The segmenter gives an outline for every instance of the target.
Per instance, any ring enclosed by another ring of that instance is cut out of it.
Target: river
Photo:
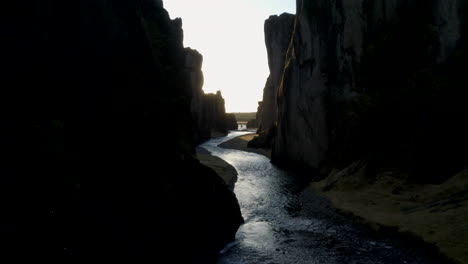
[[[291,263],[300,264],[324,264],[341,263],[352,264],[383,263],[413,264],[420,263],[428,264],[443,263],[433,257],[428,257],[426,252],[421,248],[415,247],[410,243],[396,237],[383,237],[373,233],[365,227],[354,223],[352,220],[336,211],[327,200],[315,194],[310,190],[302,190],[292,174],[278,168],[271,164],[269,159],[261,155],[247,152],[221,148],[217,145],[228,140],[251,132],[233,131],[226,137],[213,139],[200,146],[229,163],[238,171],[238,178],[234,191],[239,201],[245,222],[237,232],[236,240],[223,250],[218,264],[287,264]]]

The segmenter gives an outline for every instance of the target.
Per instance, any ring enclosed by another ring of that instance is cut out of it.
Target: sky
[[[266,49],[264,39],[264,21],[271,15],[278,15],[285,12],[295,14],[295,0],[162,0],[172,19],[179,17],[183,19],[184,41],[184,46],[198,50],[203,56],[203,70],[205,81],[203,89],[207,93],[214,93],[219,89],[226,100],[226,112],[256,112],[258,104],[262,99],[264,86],[269,73]]]

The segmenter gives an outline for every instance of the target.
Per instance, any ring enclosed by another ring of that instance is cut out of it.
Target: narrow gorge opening
[[[202,52],[208,58],[215,53],[218,60],[206,60],[205,81],[216,75],[215,81],[207,81],[207,91],[218,89],[225,95],[227,112],[233,112],[238,124],[236,131],[231,131],[228,136],[211,139],[197,148],[200,161],[223,175],[222,167],[232,171],[228,179],[237,196],[245,221],[237,233],[237,240],[224,250],[220,263],[316,263],[354,262],[391,263],[397,262],[434,263],[449,261],[437,254],[429,256],[423,250],[431,245],[417,242],[413,246],[404,242],[401,235],[376,239],[371,231],[352,225],[337,225],[335,221],[353,222],[329,211],[331,206],[353,213],[373,224],[409,230],[418,239],[440,242],[444,241],[420,233],[439,222],[438,216],[418,210],[406,224],[399,224],[407,215],[391,210],[406,210],[404,206],[420,207],[438,199],[436,194],[451,188],[454,183],[446,180],[466,176],[465,165],[453,141],[448,149],[437,143],[437,149],[453,153],[437,168],[425,169],[423,163],[431,159],[421,149],[424,136],[411,142],[410,133],[400,133],[398,126],[405,127],[416,118],[422,123],[409,126],[422,134],[440,120],[428,110],[419,111],[406,104],[416,100],[414,92],[427,84],[433,89],[445,74],[438,70],[458,66],[465,53],[459,15],[464,7],[457,1],[449,4],[412,1],[404,3],[363,3],[315,1],[296,1],[298,7],[296,16],[296,3],[290,3],[278,11],[262,2],[234,3],[203,1],[194,5],[203,10],[209,6],[216,11],[202,16],[174,0],[166,6],[173,15],[188,18],[185,45],[207,47]],[[316,244],[318,240],[339,240],[339,246],[324,250],[321,243],[314,245],[314,254],[303,245]],[[466,93],[457,88],[454,80],[442,84],[466,99]],[[419,8],[426,12],[419,22],[412,21],[411,12]],[[463,251],[446,243],[433,252]],[[450,213],[456,220],[465,217],[464,208]],[[453,203],[452,197],[464,193],[463,187],[444,197]],[[398,70],[395,77],[388,76],[403,60],[407,67]],[[422,69],[430,69],[426,82],[418,78]],[[396,113],[384,108],[398,102],[402,103]],[[461,230],[461,225],[438,232],[447,238],[449,230]],[[467,82],[458,72],[451,76],[462,83]],[[460,53],[458,58],[447,56],[447,49]],[[428,191],[433,183],[444,183],[439,189]],[[391,127],[382,120],[397,122],[397,127]],[[343,235],[344,229],[353,234],[353,238]],[[423,193],[424,201],[413,201]],[[460,117],[455,108],[447,111]],[[466,144],[466,137],[460,135],[458,139]],[[466,132],[466,126],[454,125],[460,129]],[[381,85],[381,78],[392,80]],[[263,92],[260,97],[256,92],[261,86]],[[381,148],[371,147],[378,141]],[[373,206],[376,213],[366,211]],[[394,199],[402,200],[390,206]],[[397,140],[402,147],[394,147]],[[335,250],[347,252],[344,256]],[[423,224],[422,218],[431,219]]]
[[[166,0],[164,5],[172,18],[182,18],[184,33],[184,46],[198,50],[203,56],[203,62],[202,69],[204,76],[203,90],[207,93],[221,92],[226,101],[226,111],[230,113],[244,113],[257,111],[258,101],[262,101],[264,85],[269,73],[267,54],[264,37],[264,21],[270,16],[296,12],[296,4],[294,0],[284,1],[275,0],[271,1],[266,0],[254,1],[243,0],[239,1],[226,1],[204,0],[193,2],[181,0]]]

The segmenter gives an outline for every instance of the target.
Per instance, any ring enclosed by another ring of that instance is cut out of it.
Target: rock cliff
[[[265,43],[266,43],[270,73],[265,86],[263,96],[263,103],[259,107],[257,116],[258,124],[255,128],[258,128],[258,132],[261,132],[270,129],[277,120],[277,93],[282,77],[284,67],[285,57],[290,42],[294,24],[294,15],[284,13],[279,16],[272,16],[264,23],[265,39]]]
[[[467,1],[453,0],[424,1],[420,0],[400,0],[356,1],[298,0],[294,32],[287,52],[284,70],[278,94],[278,126],[271,159],[277,163],[303,165],[315,168],[331,168],[345,166],[354,160],[367,159],[374,169],[397,167],[409,170],[419,180],[432,182],[441,180],[461,169],[468,160],[464,150],[468,147],[467,136],[467,117],[464,105],[467,99],[467,75],[463,72],[467,60]],[[277,47],[277,54],[281,53],[281,47]]]
[[[215,133],[227,134],[228,130],[233,130],[237,129],[237,122],[234,115],[228,115],[225,111],[225,102],[219,90],[216,94],[205,94],[203,90],[203,74],[201,70],[203,59],[202,55],[195,50],[187,48],[186,53],[185,65],[190,78],[190,85],[193,96],[191,102],[191,111],[194,122],[194,133],[196,142],[200,143],[211,138],[212,134]]]
[[[2,208],[8,212],[0,222],[0,242],[3,258],[26,256],[37,258],[55,256],[89,260],[121,261],[128,258],[135,262],[176,263],[209,263],[226,243],[232,240],[242,220],[236,197],[212,170],[200,164],[195,158],[194,128],[191,114],[192,86],[201,82],[199,72],[191,74],[187,67],[198,68],[197,61],[189,59],[183,47],[182,21],[170,19],[160,0],[125,1],[84,0],[77,6],[68,6],[66,2],[2,4],[1,31],[9,36],[2,43],[1,54],[5,80],[0,97],[0,152],[5,159],[0,164]],[[80,20],[73,16],[79,10]]]

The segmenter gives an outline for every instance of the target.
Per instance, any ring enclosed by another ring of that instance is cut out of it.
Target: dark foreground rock
[[[197,159],[204,165],[212,169],[220,176],[231,191],[233,191],[237,180],[237,172],[234,167],[218,157],[214,156],[208,151],[200,147],[197,147]]]
[[[236,197],[212,170],[200,164],[195,158],[194,126],[190,109],[193,94],[186,64],[181,20],[170,20],[160,0],[126,1],[86,1],[77,6],[69,6],[65,3],[2,3],[1,31],[8,35],[2,43],[3,82],[0,97],[0,153],[3,158],[0,164],[0,204],[5,213],[0,220],[0,246],[3,260],[9,256],[42,258],[54,256],[91,261],[100,259],[121,261],[128,258],[135,262],[182,263],[209,262],[225,244],[233,239],[242,219]]]

